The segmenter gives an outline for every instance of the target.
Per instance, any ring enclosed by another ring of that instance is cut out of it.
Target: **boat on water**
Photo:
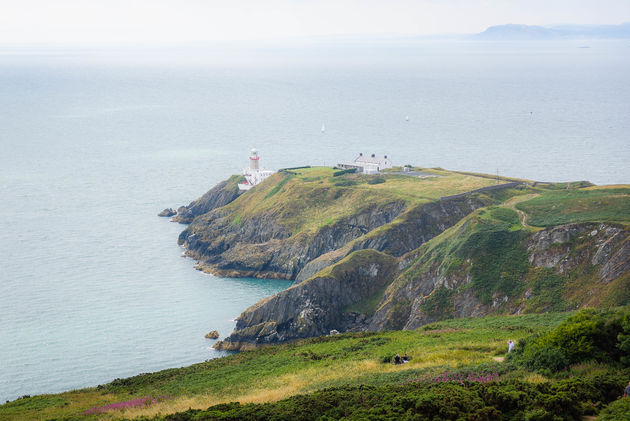
[[[322,123],[321,131],[323,134],[326,130],[326,128],[324,123]]]

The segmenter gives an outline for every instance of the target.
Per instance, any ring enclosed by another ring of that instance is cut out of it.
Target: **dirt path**
[[[541,229],[538,227],[534,227],[527,224],[527,215],[521,210],[517,209],[515,205],[521,202],[529,200],[540,195],[537,193],[532,193],[534,194],[529,194],[521,196],[514,197],[504,203],[504,207],[505,206],[513,210],[518,213],[520,223],[523,227],[537,230]]]

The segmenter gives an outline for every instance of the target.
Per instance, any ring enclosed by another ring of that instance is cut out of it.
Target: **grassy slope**
[[[116,381],[101,387],[22,399],[0,406],[0,419],[7,420],[49,419],[53,417],[78,416],[90,408],[146,396],[170,396],[168,400],[146,408],[112,412],[100,416],[104,418],[129,417],[143,415],[164,414],[194,408],[203,408],[222,402],[263,402],[279,400],[299,393],[306,393],[332,386],[367,384],[376,385],[396,383],[424,374],[440,372],[445,369],[493,362],[493,357],[504,354],[507,340],[522,338],[532,333],[555,327],[567,317],[567,313],[479,318],[450,320],[427,326],[417,331],[394,331],[379,333],[360,333],[318,338],[246,352],[179,369],[172,369]],[[397,353],[406,352],[413,358],[410,363],[398,366],[381,362]]]
[[[554,190],[528,189],[518,192],[501,191],[495,199],[505,201],[516,194],[536,196],[515,205],[517,209],[525,213],[528,224],[524,225],[516,211],[508,205],[484,207],[465,217],[457,224],[412,252],[417,258],[392,284],[388,292],[393,293],[440,264],[444,274],[471,270],[472,282],[462,288],[471,288],[482,302],[488,304],[495,291],[516,299],[528,289],[536,295],[527,301],[525,312],[552,311],[562,311],[587,303],[594,304],[592,290],[593,266],[579,266],[570,273],[559,275],[550,269],[530,267],[528,263],[524,240],[537,229],[528,225],[548,226],[576,222],[597,222],[630,223],[630,189],[626,186],[606,186],[572,190]],[[618,290],[629,283],[629,278],[625,276],[600,289],[601,305],[620,305],[626,303],[629,295]],[[436,296],[425,305],[425,311],[435,312],[433,307],[450,308],[452,295],[436,288]],[[450,317],[448,312],[439,316]],[[506,310],[500,307],[499,312]]]

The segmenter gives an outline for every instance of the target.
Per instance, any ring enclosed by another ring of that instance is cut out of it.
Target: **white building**
[[[378,174],[382,170],[388,168],[392,168],[392,163],[386,155],[382,157],[376,157],[374,153],[369,156],[365,156],[361,153],[353,162],[346,162],[338,163],[337,167],[345,169],[357,168],[357,171],[366,174]]]
[[[243,174],[246,180],[238,185],[240,190],[248,190],[254,186],[260,183],[276,171],[266,170],[259,167],[259,160],[260,158],[256,149],[255,148],[251,150],[251,154],[249,158],[250,162],[249,167],[243,170]]]

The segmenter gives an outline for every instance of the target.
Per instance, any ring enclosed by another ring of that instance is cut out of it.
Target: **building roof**
[[[377,157],[373,154],[370,156],[366,156],[361,154],[356,158],[354,162],[357,163],[377,164],[381,164],[387,160],[387,156],[381,157]]]

